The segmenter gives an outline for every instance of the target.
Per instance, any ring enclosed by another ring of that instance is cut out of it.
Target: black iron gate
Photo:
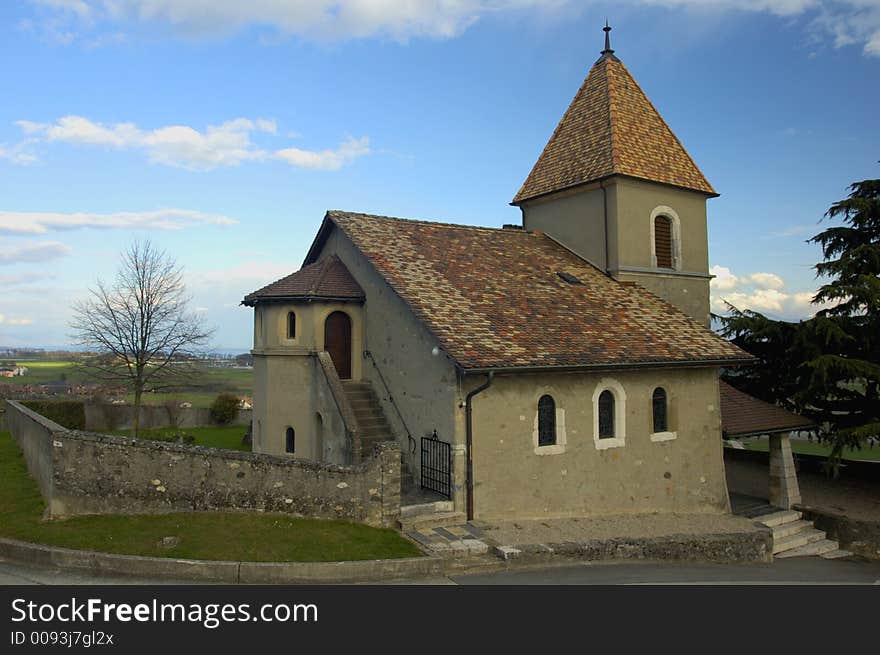
[[[424,489],[428,489],[451,499],[452,495],[451,479],[452,475],[452,463],[451,444],[439,440],[435,430],[431,436],[421,438],[421,479],[420,486]]]

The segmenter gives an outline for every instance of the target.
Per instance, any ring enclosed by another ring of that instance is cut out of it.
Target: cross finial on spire
[[[604,55],[610,55],[614,53],[614,51],[611,47],[610,42],[610,32],[612,28],[609,25],[606,17],[606,23],[603,29],[605,33],[605,47],[601,54]]]

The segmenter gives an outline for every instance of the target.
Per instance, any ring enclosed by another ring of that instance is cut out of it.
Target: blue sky
[[[326,209],[332,208],[492,226],[519,221],[519,210],[508,205],[601,49],[605,16],[613,23],[613,46],[721,196],[709,202],[710,264],[716,273],[712,296],[792,320],[810,315],[818,248],[803,241],[821,229],[820,217],[854,180],[880,177],[880,129],[880,0],[633,0],[617,3],[564,0],[322,0],[281,2],[277,0],[32,0],[0,3],[0,295],[0,345],[60,345],[67,342],[69,307],[98,278],[111,279],[121,251],[135,238],[148,237],[183,263],[194,305],[216,329],[216,347],[247,350],[251,337],[251,312],[238,304],[244,294],[298,268]]]

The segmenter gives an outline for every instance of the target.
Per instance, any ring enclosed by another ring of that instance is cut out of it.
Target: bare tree
[[[73,308],[74,316],[71,325],[74,341],[95,353],[85,364],[93,375],[105,381],[127,385],[134,393],[132,428],[134,436],[138,435],[142,394],[178,385],[192,375],[195,350],[207,344],[212,334],[198,315],[188,310],[189,297],[186,292],[181,267],[165,252],[157,249],[148,241],[136,241],[122,254],[120,266],[112,285],[99,280],[87,299],[76,303]]]

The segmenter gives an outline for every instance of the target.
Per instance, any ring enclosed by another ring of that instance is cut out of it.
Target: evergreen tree
[[[759,359],[757,364],[724,373],[726,379],[747,393],[811,417],[821,426],[819,438],[832,444],[831,461],[836,464],[844,447],[858,448],[869,442],[880,441],[880,180],[866,180],[851,184],[849,197],[833,204],[825,215],[829,220],[839,219],[844,225],[830,227],[807,241],[821,245],[824,261],[815,265],[817,276],[825,280],[812,300],[813,304],[824,305],[813,318],[796,323],[773,320],[757,312],[739,310],[729,304],[730,316],[720,317],[722,333]]]

